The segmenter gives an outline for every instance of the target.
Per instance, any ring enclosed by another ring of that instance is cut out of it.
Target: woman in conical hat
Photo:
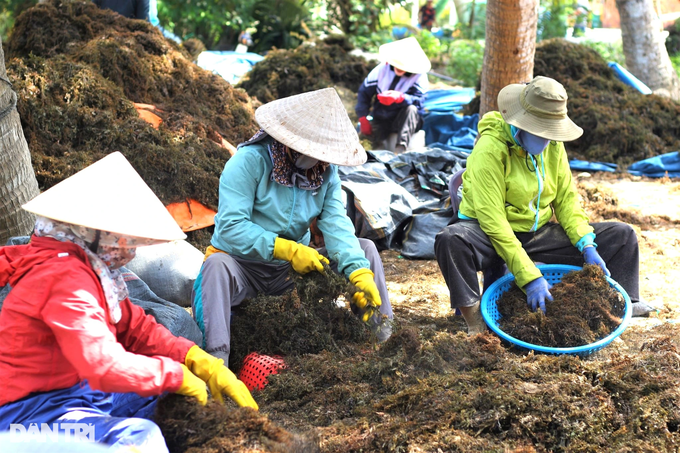
[[[355,111],[359,119],[362,134],[371,137],[374,148],[380,147],[385,139],[392,133],[397,133],[395,152],[400,153],[405,151],[413,134],[422,128],[423,103],[428,87],[427,73],[431,67],[429,60],[417,41],[413,36],[404,39],[382,45],[379,50],[379,55],[382,62],[372,70],[360,86]],[[373,120],[367,119],[370,113]]]
[[[493,270],[504,263],[527,294],[527,302],[531,309],[545,311],[546,302],[552,300],[550,285],[533,262],[573,265],[595,264],[624,287],[633,302],[633,315],[647,313],[650,307],[639,301],[638,244],[634,230],[628,225],[618,222],[590,223],[579,201],[563,142],[578,139],[584,131],[567,116],[567,91],[555,79],[539,76],[527,84],[512,84],[503,88],[498,95],[499,110],[485,114],[479,123],[479,138],[468,160],[463,177],[463,197],[454,223],[440,232],[435,240],[435,254],[449,288],[452,308],[459,308],[468,324],[468,333],[478,333],[487,329],[479,309],[480,295],[477,272],[485,270],[485,276],[491,276]],[[550,222],[554,214],[559,223]]]
[[[259,107],[254,115],[261,129],[253,138],[242,144],[226,164],[220,179],[218,212],[215,218],[215,228],[204,264],[194,286],[193,312],[204,334],[206,351],[228,361],[230,349],[231,307],[259,294],[279,294],[292,289],[294,283],[286,277],[291,267],[299,273],[324,272],[324,264],[329,264],[362,290],[352,302],[376,333],[379,340],[386,340],[392,331],[389,323],[383,320],[392,318],[382,264],[377,250],[371,241],[357,238],[342,202],[337,165],[360,165],[366,161],[366,153],[335,89],[327,88],[274,101]],[[310,225],[315,218],[325,241],[325,248],[320,250],[310,247]]]
[[[206,382],[214,398],[222,400],[224,392],[242,406],[257,407],[246,387],[222,363],[188,340],[173,335],[128,299],[126,286],[118,269],[133,258],[137,247],[181,239],[185,236],[163,205],[120,153],[113,153],[56,185],[22,207],[38,216],[30,244],[0,247],[0,286],[12,286],[0,312],[0,380],[4,384],[0,397],[0,430],[26,431],[33,424],[55,428],[62,439],[69,437],[71,423],[81,423],[87,440],[118,446],[136,446],[150,452],[168,451],[158,428],[150,419],[157,395],[173,392],[193,397],[203,404],[207,401]],[[123,207],[114,200],[126,200]]]

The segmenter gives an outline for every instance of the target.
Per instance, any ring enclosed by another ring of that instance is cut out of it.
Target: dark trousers
[[[410,105],[405,108],[400,109],[396,116],[388,118],[373,118],[372,125],[374,126],[373,141],[374,147],[380,146],[381,142],[385,140],[391,133],[397,133],[398,137],[396,145],[401,145],[407,147],[413,134],[422,128],[423,121],[418,112],[417,106]]]
[[[435,241],[435,255],[450,292],[450,300],[452,308],[472,306],[478,302],[481,298],[477,272],[489,270],[504,263],[495,250],[488,237],[483,231],[476,220],[460,220],[438,232]],[[611,278],[620,284],[627,292],[632,302],[639,302],[639,248],[635,232],[629,225],[619,222],[592,223],[596,236],[597,250],[611,272]],[[549,264],[559,264],[583,266],[584,262],[582,255],[572,244],[561,225],[550,222],[534,233],[515,233],[531,260]]]

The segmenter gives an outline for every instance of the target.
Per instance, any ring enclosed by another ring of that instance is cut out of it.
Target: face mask
[[[528,153],[532,155],[538,155],[542,153],[549,144],[551,140],[542,138],[520,129],[513,127],[513,135],[522,148]]]
[[[300,155],[296,160],[295,162],[295,166],[300,169],[306,170],[311,168],[316,165],[319,161],[318,160],[308,156],[304,155]]]

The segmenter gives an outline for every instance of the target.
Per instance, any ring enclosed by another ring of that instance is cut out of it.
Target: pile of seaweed
[[[586,46],[569,42],[563,39],[554,39],[542,42],[536,47],[534,74],[552,77],[564,85],[569,96],[568,106],[570,118],[584,130],[584,134],[577,140],[565,144],[566,148],[588,160],[610,162],[626,165],[636,161],[676,150],[680,147],[680,105],[668,98],[655,95],[645,95],[618,80],[603,58],[594,50]]]
[[[263,60],[255,64],[238,86],[245,89],[249,95],[264,103],[280,98],[337,85],[347,88],[356,93],[364,79],[378,62],[368,61],[363,57],[350,54],[351,47],[346,40],[339,40],[335,37],[304,44],[294,49],[282,49],[270,51]]]
[[[244,302],[233,311],[231,336],[230,367],[238,372],[245,357],[252,352],[268,355],[282,355],[287,358],[293,355],[315,354],[324,350],[333,351],[342,351],[349,345],[368,344],[370,337],[370,331],[360,319],[344,306],[356,290],[347,280],[327,267],[325,273],[313,272],[303,275],[291,271],[288,277],[295,285],[293,291],[279,296],[268,296],[261,294]]]
[[[194,198],[216,210],[219,175],[230,155],[222,140],[236,144],[250,137],[257,129],[253,117],[253,104],[245,92],[234,88],[223,79],[193,64],[189,53],[172,41],[165,39],[157,28],[144,21],[127,19],[109,10],[100,9],[89,1],[49,0],[25,11],[18,17],[7,44],[8,74],[19,99],[17,106],[40,188],[44,190],[113,151],[121,151],[165,204]],[[141,103],[164,121],[157,130],[141,119],[133,103]]]
[[[496,304],[501,315],[499,326],[502,331],[515,338],[531,344],[552,347],[574,347],[590,344],[610,334],[621,324],[625,308],[624,297],[609,285],[601,268],[595,265],[585,265],[582,270],[567,273],[560,282],[554,285],[550,291],[554,301],[547,301],[545,315],[541,310],[531,311],[526,302],[526,296],[517,285],[513,285],[510,290],[504,293]]]
[[[461,318],[450,313],[436,316],[429,311],[395,304],[396,331],[387,342],[373,346],[364,335],[331,335],[311,349],[305,338],[333,328],[324,323],[359,322],[346,308],[332,306],[320,311],[324,300],[331,300],[347,290],[340,285],[324,283],[315,272],[298,280],[297,297],[271,297],[262,308],[252,301],[251,310],[233,316],[233,348],[250,341],[248,348],[259,348],[259,338],[275,331],[277,337],[261,341],[266,353],[284,352],[287,368],[267,377],[269,385],[253,394],[260,407],[259,415],[243,408],[216,415],[196,416],[187,409],[159,407],[159,423],[173,451],[202,447],[216,451],[262,451],[254,439],[275,439],[276,451],[303,451],[312,444],[324,452],[401,451],[446,452],[675,452],[680,441],[680,326],[667,323],[651,329],[628,328],[618,341],[586,358],[567,355],[550,356],[524,352],[504,346],[492,333],[468,336]],[[291,446],[278,428],[303,435],[311,443]],[[329,317],[325,311],[342,310],[346,315]]]
[[[191,398],[170,394],[160,399],[157,405],[155,421],[161,429],[170,453],[195,453],[208,452],[212,453],[244,451],[253,452],[285,453],[292,452],[308,453],[318,452],[318,440],[311,436],[294,434],[278,426],[263,415],[249,408],[232,409],[213,401],[205,407],[201,406]]]
[[[612,162],[625,167],[633,162],[677,150],[680,146],[680,105],[668,98],[656,95],[644,95],[617,79],[613,71],[596,51],[587,46],[570,42],[560,38],[543,41],[537,45],[534,60],[534,76],[547,76],[555,79],[564,85],[569,97],[568,103],[569,117],[585,131],[579,139],[564,143],[570,156],[592,161]],[[479,113],[479,95],[465,109],[466,114]]]
[[[619,345],[611,345],[586,360],[573,356],[522,355],[501,345],[498,338],[489,334],[468,337],[451,318],[413,320],[404,318],[402,328],[376,351],[358,349],[352,352],[339,353],[330,351],[289,358],[287,369],[269,378],[270,383],[264,390],[254,393],[262,412],[285,428],[314,429],[319,435],[322,452],[401,451],[439,452],[675,452],[680,441],[680,411],[678,326],[666,324],[651,331],[628,330],[624,333],[626,350]]]

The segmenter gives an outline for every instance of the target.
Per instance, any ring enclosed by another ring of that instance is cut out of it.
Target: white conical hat
[[[158,241],[172,241],[186,238],[186,236],[162,203],[120,152],[114,152],[57,184],[22,206],[26,210],[40,216],[73,224],[134,237],[152,239]],[[109,197],[116,197],[117,204],[106,202]]]
[[[255,111],[255,117],[260,126],[272,137],[295,151],[322,161],[338,165],[351,166],[364,164],[368,157],[359,140],[357,132],[350,120],[339,96],[334,88],[326,88],[276,100],[261,106]]]
[[[379,49],[379,58],[397,68],[410,73],[417,74],[427,73],[431,68],[431,63],[415,37],[409,37],[407,38],[381,45]]]

